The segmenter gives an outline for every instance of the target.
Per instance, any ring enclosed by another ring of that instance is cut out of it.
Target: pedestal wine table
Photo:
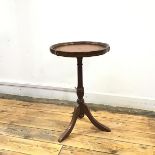
[[[69,136],[73,129],[77,119],[80,118],[80,119],[84,117],[84,115],[86,115],[94,126],[103,131],[109,132],[112,130],[106,126],[97,121],[93,116],[90,111],[88,107],[85,103],[83,98],[84,94],[83,80],[82,61],[83,57],[89,57],[96,56],[104,54],[110,50],[110,48],[108,44],[99,42],[81,41],[77,42],[73,42],[59,43],[51,46],[50,49],[51,53],[52,53],[58,56],[70,57],[74,57],[77,58],[77,70],[78,84],[76,90],[78,99],[77,100],[77,104],[74,109],[73,115],[70,123],[66,130],[60,136],[58,140],[60,142],[61,142]]]

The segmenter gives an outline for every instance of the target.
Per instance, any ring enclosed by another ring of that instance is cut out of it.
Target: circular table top
[[[108,44],[99,42],[82,41],[78,41],[80,42],[73,42],[59,43],[51,46],[50,49],[51,53],[52,53],[58,56],[71,57],[88,57],[95,56],[99,55],[104,54],[110,50],[110,48]]]

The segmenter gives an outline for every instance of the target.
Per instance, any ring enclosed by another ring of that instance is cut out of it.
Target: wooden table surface
[[[99,42],[84,41],[80,41],[78,42],[68,42],[55,44],[50,47],[50,49],[51,53],[52,53],[58,56],[71,57],[87,57],[96,56],[104,54],[110,50],[110,46],[108,44]]]

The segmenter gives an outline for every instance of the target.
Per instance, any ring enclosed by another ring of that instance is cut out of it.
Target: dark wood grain
[[[80,119],[84,117],[84,115],[86,115],[94,126],[103,131],[109,132],[111,131],[110,128],[107,127],[96,120],[91,113],[89,109],[85,103],[83,98],[84,94],[83,79],[83,74],[82,63],[83,57],[97,56],[98,55],[104,54],[110,50],[110,48],[108,44],[99,42],[94,42],[83,41],[79,42],[73,42],[61,43],[53,45],[50,47],[50,51],[54,54],[58,56],[73,57],[77,57],[77,74],[78,82],[76,91],[78,99],[77,100],[77,106],[75,106],[74,112],[71,120],[70,123],[67,128],[59,138],[58,141],[61,142],[67,138],[69,136],[73,129],[75,125],[77,119],[80,118]]]
[[[99,42],[82,41],[78,41],[80,42],[73,42],[59,43],[51,46],[50,49],[51,53],[52,53],[58,56],[71,57],[87,57],[96,56],[104,54],[110,50],[110,46],[108,44]]]

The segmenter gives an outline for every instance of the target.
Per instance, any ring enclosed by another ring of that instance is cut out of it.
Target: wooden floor
[[[62,131],[65,129],[70,121],[72,115],[73,107],[62,106],[53,104],[34,103],[12,100],[0,99],[0,155],[107,155],[111,154],[126,155],[155,155],[155,118],[150,118],[142,116],[134,116],[134,115],[110,113],[105,111],[100,111],[92,112],[93,114],[99,121],[108,126],[112,129],[112,132],[108,133],[100,131],[93,126],[86,117],[78,121],[72,133],[68,139],[61,143],[58,143],[57,140]]]

